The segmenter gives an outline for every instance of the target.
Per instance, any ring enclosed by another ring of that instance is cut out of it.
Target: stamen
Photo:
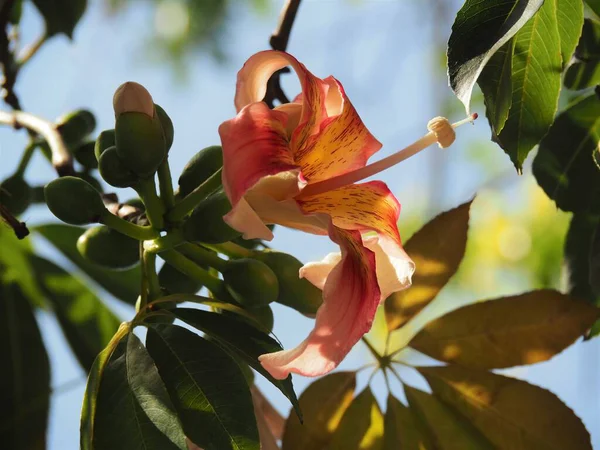
[[[352,184],[372,176],[397,164],[413,156],[433,144],[437,142],[441,148],[445,148],[451,145],[455,139],[455,134],[454,129],[466,123],[472,123],[479,116],[475,113],[468,117],[451,125],[446,118],[440,117],[435,118],[430,121],[427,126],[430,132],[410,145],[399,151],[383,159],[351,172],[312,184],[308,184],[300,193],[296,198],[300,199],[334,190],[341,187]]]

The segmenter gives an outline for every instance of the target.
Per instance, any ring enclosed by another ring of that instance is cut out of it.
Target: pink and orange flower
[[[265,51],[253,55],[239,71],[235,99],[237,116],[223,123],[219,129],[224,154],[223,185],[233,209],[223,219],[247,239],[258,238],[270,240],[273,236],[266,224],[277,224],[319,235],[327,235],[340,246],[341,252],[327,255],[323,261],[306,264],[298,274],[323,290],[323,303],[317,312],[314,330],[296,348],[260,356],[261,364],[276,378],[282,379],[293,373],[317,377],[334,369],[363,335],[370,330],[378,305],[392,293],[409,287],[415,266],[403,249],[397,226],[401,206],[384,182],[378,181],[354,183],[382,169],[366,166],[368,159],[382,147],[365,126],[337,80],[332,77],[319,79],[288,53],[274,51]],[[290,65],[300,80],[302,92],[293,102],[270,109],[263,101],[268,81],[273,72]],[[408,148],[410,155],[438,140],[453,138],[453,128],[444,120],[436,122],[424,141],[415,148]]]

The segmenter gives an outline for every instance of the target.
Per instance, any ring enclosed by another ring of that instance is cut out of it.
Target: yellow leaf
[[[479,431],[472,426],[465,418],[454,411],[432,395],[405,385],[405,391],[410,407],[423,421],[434,438],[435,444],[435,448],[441,450],[493,450],[494,448]]]
[[[419,425],[410,410],[394,397],[390,394],[388,397],[387,407],[384,422],[384,440],[382,450],[434,450],[430,441],[427,433],[420,432]]]
[[[466,417],[499,450],[592,450],[589,434],[579,418],[551,392],[523,381],[479,370],[471,370],[455,366],[443,367],[419,367],[419,371],[428,381],[435,395]]]
[[[472,368],[488,369],[493,368],[502,368],[535,363],[549,359],[569,346],[589,328],[599,316],[600,310],[589,303],[568,296],[552,290],[539,290],[516,296],[506,297],[465,306],[449,313],[429,323],[413,339],[409,345],[415,349],[436,359]]]
[[[282,450],[319,450],[325,448],[330,441],[342,418],[352,401],[356,383],[355,372],[337,372],[319,379],[310,385],[302,394],[299,399],[300,406],[304,417],[304,424],[300,423],[296,414],[292,412],[286,422],[282,442]]]
[[[415,263],[416,267],[412,287],[393,294],[385,300],[385,309],[387,325],[390,331],[400,328],[432,301],[457,270],[464,255],[466,245],[469,216],[469,211],[472,200],[439,215],[420,229],[405,245],[405,250]]]
[[[354,400],[346,411],[336,431],[333,436],[330,445],[326,448],[329,450],[381,450],[384,427],[384,419],[380,409],[369,387],[366,387]]]

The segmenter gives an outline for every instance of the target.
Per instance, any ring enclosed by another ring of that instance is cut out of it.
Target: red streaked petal
[[[323,289],[324,302],[317,312],[315,326],[309,336],[296,348],[269,354],[261,355],[259,359],[264,368],[270,372],[274,378],[283,379],[290,373],[296,373],[307,376],[319,376],[327,373],[335,368],[363,335],[369,331],[380,299],[375,270],[375,254],[363,246],[359,231],[345,231],[332,226],[330,230],[330,237],[342,247],[342,258],[328,276]]]

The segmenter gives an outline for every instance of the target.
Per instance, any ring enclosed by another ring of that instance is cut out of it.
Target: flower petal
[[[319,181],[343,174],[364,166],[371,155],[378,151],[382,145],[368,130],[347,97],[341,84],[332,77],[325,79],[329,87],[326,102],[328,117],[321,122],[319,132],[304,140],[298,134],[301,127],[298,127],[292,138],[291,144],[294,154],[295,161],[300,165],[304,177],[310,182]]]
[[[270,372],[273,377],[284,380],[290,372],[308,376],[318,376],[328,373],[337,366],[360,338],[370,329],[380,298],[380,293],[377,283],[375,271],[375,254],[363,246],[359,231],[345,231],[333,226],[330,229],[330,237],[342,247],[342,258],[330,273],[324,286],[323,294],[324,302],[317,312],[315,326],[309,336],[296,348],[269,354],[261,355],[259,359],[264,368]]]

